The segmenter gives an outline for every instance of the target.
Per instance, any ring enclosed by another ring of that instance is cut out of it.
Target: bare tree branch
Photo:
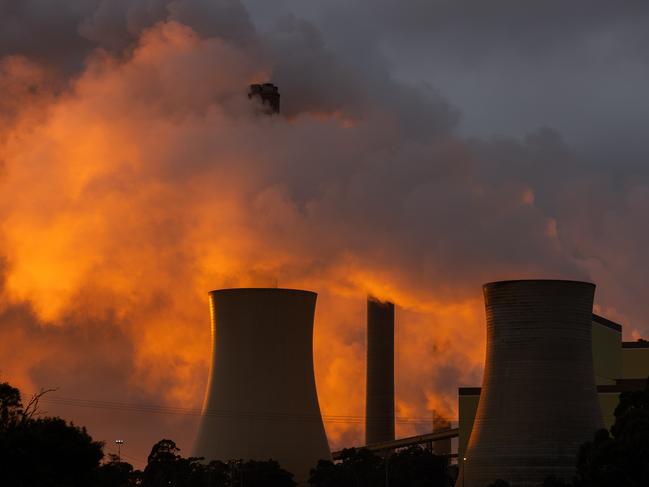
[[[42,398],[47,394],[51,392],[56,392],[59,388],[48,389],[42,389],[37,393],[33,394],[31,398],[24,408],[22,415],[22,421],[23,423],[30,420],[37,415],[42,414],[39,408],[39,403]]]

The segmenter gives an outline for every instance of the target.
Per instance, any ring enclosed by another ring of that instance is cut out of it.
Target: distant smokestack
[[[280,94],[277,86],[271,83],[265,83],[261,84],[251,84],[249,88],[248,97],[250,99],[258,100],[261,103],[264,113],[271,114],[278,114],[280,111]]]
[[[381,302],[372,297],[368,297],[367,302],[367,369],[366,392],[366,419],[365,424],[366,444],[395,440],[394,393],[394,304],[390,302]]]
[[[210,293],[213,346],[212,361],[201,421],[193,454],[208,460],[276,460],[285,469],[295,474],[296,481],[304,482],[319,460],[331,458],[319,407],[315,384],[312,348],[314,314],[317,294],[306,291],[271,288],[217,290]]]
[[[447,439],[434,441],[433,444],[433,450],[435,454],[440,455],[451,455],[452,442],[450,438]],[[440,432],[449,430],[451,428],[451,424],[449,420],[443,416],[439,415],[436,411],[433,411],[434,414],[433,419],[433,432]]]
[[[484,290],[487,325],[487,350],[482,391],[461,474],[456,485],[483,487],[501,478],[516,486],[525,487],[541,485],[546,477],[553,475],[570,481],[575,472],[575,460],[580,444],[593,438],[595,430],[604,427],[596,391],[592,354],[592,310],[595,285],[583,282],[547,280],[497,282],[486,284]]]

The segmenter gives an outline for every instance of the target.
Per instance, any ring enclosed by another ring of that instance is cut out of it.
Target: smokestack
[[[452,443],[451,438],[447,439],[434,441],[432,446],[435,454],[441,455],[451,456]],[[436,411],[433,411],[434,414],[433,419],[433,432],[440,432],[447,431],[451,428],[451,424],[449,420],[443,416],[439,415]]]
[[[594,284],[583,282],[548,280],[490,282],[483,287],[487,321],[487,350],[482,392],[461,475],[457,485],[469,487],[483,487],[500,478],[520,487],[541,485],[550,474],[570,481],[575,472],[575,460],[580,444],[592,438],[594,432],[603,426],[595,385],[591,342]]]
[[[394,393],[394,304],[390,302],[381,302],[372,297],[368,297],[367,302],[367,368],[366,391],[366,444],[395,440]]]
[[[261,84],[250,84],[247,98],[256,100],[260,102],[262,107],[263,112],[270,115],[275,114],[279,114],[280,110],[280,94],[277,86],[271,83],[265,83]]]
[[[314,314],[317,294],[307,291],[271,288],[213,290],[210,295],[213,346],[211,367],[200,426],[193,454],[207,460],[277,460],[284,469],[294,473],[297,482],[305,482],[308,478],[310,469],[316,466],[318,460],[331,458],[319,407],[315,383],[312,350]]]

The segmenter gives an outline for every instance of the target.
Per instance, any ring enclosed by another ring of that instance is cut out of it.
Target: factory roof
[[[593,314],[592,318],[594,322],[620,332],[622,331],[622,325],[619,324],[603,317],[596,314]]]

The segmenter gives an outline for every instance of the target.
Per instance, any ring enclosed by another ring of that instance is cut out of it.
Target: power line
[[[322,420],[327,423],[340,424],[364,424],[365,416],[341,415],[302,415],[293,413],[275,412],[247,411],[209,410],[204,411],[196,408],[142,404],[108,401],[102,401],[50,395],[46,395],[40,400],[44,403],[63,406],[88,408],[140,413],[193,416],[199,416],[233,418],[242,418],[271,421],[277,420],[304,421],[318,421]],[[421,425],[428,425],[432,424],[432,418],[402,417],[397,416],[394,421],[400,424]],[[450,421],[458,421],[454,418],[446,418]]]

